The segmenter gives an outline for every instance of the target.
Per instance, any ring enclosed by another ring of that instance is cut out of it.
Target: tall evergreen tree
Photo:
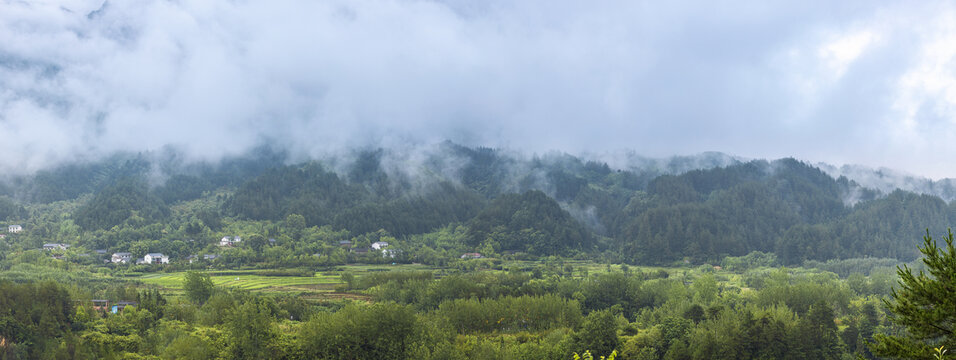
[[[837,326],[834,321],[834,315],[832,307],[824,301],[819,301],[811,307],[807,315],[800,320],[794,334],[795,343],[792,344],[795,351],[789,355],[807,359],[839,359],[844,351],[844,345],[841,341]]]
[[[956,270],[956,252],[953,234],[951,229],[945,239],[946,244],[945,248],[939,248],[927,230],[923,246],[918,248],[923,255],[922,262],[926,265],[928,274],[921,269],[916,276],[907,265],[897,269],[900,288],[894,289],[891,295],[892,301],[883,300],[891,314],[890,321],[905,328],[903,332],[896,334],[879,334],[875,336],[877,342],[874,346],[874,350],[878,355],[902,358],[930,358],[933,347],[944,346],[949,349],[956,348]]]

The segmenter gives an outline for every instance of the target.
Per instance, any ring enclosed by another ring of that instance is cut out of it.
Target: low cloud
[[[499,146],[528,151],[611,152],[625,148],[651,157],[716,151],[761,158],[792,156],[807,160],[894,168],[932,177],[956,177],[956,165],[947,158],[956,151],[956,45],[956,10],[947,2],[896,3],[803,1],[764,3],[733,1],[729,3],[614,1],[594,2],[417,0],[355,1],[274,1],[66,0],[53,2],[0,0],[0,172],[27,172],[64,162],[95,158],[117,151],[181,150],[189,160],[214,160],[265,144],[285,149],[298,156],[318,156],[348,148],[436,143],[446,139],[469,145]]]

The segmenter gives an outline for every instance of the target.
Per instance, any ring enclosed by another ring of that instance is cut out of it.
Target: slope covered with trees
[[[551,198],[539,191],[529,191],[523,194],[508,194],[500,196],[468,223],[467,244],[477,247],[489,246],[506,251],[519,251],[537,255],[548,255],[567,254],[573,250],[589,250],[593,243],[592,236]]]
[[[263,149],[215,164],[184,164],[174,156],[124,155],[86,164],[75,164],[13,179],[3,186],[8,197],[0,196],[0,218],[10,222],[33,223],[32,245],[59,239],[82,239],[80,245],[124,251],[139,240],[148,242],[140,247],[173,252],[195,251],[227,234],[223,229],[244,222],[257,222],[265,237],[282,236],[285,221],[290,215],[302,216],[306,227],[329,227],[356,237],[382,230],[402,240],[451,227],[462,227],[465,234],[455,245],[456,250],[526,253],[531,256],[579,254],[632,264],[715,263],[726,256],[741,256],[756,251],[776,254],[784,264],[864,257],[896,258],[909,261],[918,256],[911,235],[927,230],[937,233],[956,220],[956,208],[938,198],[899,191],[884,195],[843,178],[834,179],[817,168],[793,159],[742,162],[708,155],[696,160],[682,158],[669,162],[615,170],[605,163],[562,154],[524,156],[489,148],[472,148],[445,142],[420,155],[397,154],[385,149],[362,150],[345,157],[294,163],[284,153]],[[202,240],[196,244],[172,244],[187,239]],[[694,164],[712,164],[680,173]]]

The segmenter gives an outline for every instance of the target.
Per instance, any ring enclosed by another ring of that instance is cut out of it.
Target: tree
[[[256,254],[261,254],[263,247],[265,247],[268,242],[264,236],[259,234],[253,234],[247,238],[246,243]]]
[[[239,306],[229,314],[225,324],[230,336],[228,340],[228,351],[232,359],[255,359],[278,358],[276,339],[280,334],[270,310],[267,305],[257,300],[250,300]]]
[[[298,241],[301,237],[303,231],[306,227],[306,219],[302,215],[296,214],[289,214],[285,220],[285,226],[287,230],[291,236],[293,240]]]
[[[825,301],[821,300],[811,306],[806,315],[799,322],[791,340],[794,352],[790,354],[795,358],[816,359],[839,359],[845,350],[844,345],[841,341],[837,326],[834,321],[833,309]]]
[[[922,270],[915,276],[908,266],[897,267],[900,289],[893,289],[891,295],[892,301],[883,300],[890,313],[890,321],[905,328],[905,332],[897,334],[879,334],[874,337],[877,341],[873,350],[880,356],[915,358],[929,358],[935,346],[956,347],[956,295],[956,256],[953,232],[948,230],[945,249],[939,247],[926,230],[923,246],[918,249],[923,255],[922,261],[926,266],[928,274]]]
[[[303,358],[316,359],[400,359],[417,358],[414,352],[429,343],[426,327],[411,307],[394,304],[375,304],[368,306],[349,305],[334,313],[319,313],[315,315],[300,328],[297,338]]]
[[[594,311],[585,318],[583,323],[581,329],[573,334],[575,348],[584,351],[588,351],[596,356],[610,356],[613,351],[620,346],[620,341],[617,335],[617,331],[621,322],[617,314],[613,311],[609,309],[605,310]]]
[[[703,307],[698,304],[694,304],[683,313],[683,317],[687,319],[692,320],[696,325],[705,319],[705,315]]]
[[[186,293],[187,298],[197,303],[202,304],[206,302],[212,294],[214,289],[214,285],[209,275],[208,274],[194,271],[187,271],[184,277],[184,282],[183,286]]]
[[[132,243],[129,247],[129,251],[135,259],[142,258],[150,251],[150,246],[149,242],[145,241],[137,241]]]

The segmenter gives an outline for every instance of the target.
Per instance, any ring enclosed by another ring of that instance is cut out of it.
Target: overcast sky
[[[649,157],[717,151],[750,158],[795,157],[806,161],[893,168],[933,178],[956,176],[956,9],[949,1],[645,1],[633,0],[579,1],[529,0],[367,1],[125,0],[106,3],[101,0],[28,1],[0,0],[0,172],[30,171],[57,163],[91,158],[119,150],[156,151],[171,146],[196,159],[214,159],[267,142],[304,154],[319,154],[347,147],[445,140],[530,151],[602,152],[629,149]]]

